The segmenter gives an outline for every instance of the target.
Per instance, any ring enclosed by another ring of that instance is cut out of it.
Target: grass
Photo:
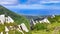
[[[16,24],[20,25],[21,23],[25,23],[28,28],[29,29],[30,26],[29,26],[30,24],[29,24],[29,21],[26,19],[26,17],[23,16],[23,15],[16,14],[16,13],[0,5],[0,15],[3,14],[7,17],[7,16],[10,16],[12,18]],[[27,26],[28,25],[28,26]]]
[[[5,30],[5,26],[1,24],[0,25],[0,32]]]
[[[18,25],[16,23],[12,23],[8,24],[8,23],[3,24],[5,25],[0,24],[0,32],[4,32],[4,34],[6,34],[5,30],[5,26],[11,26]],[[22,33],[16,30],[11,30],[10,29],[9,34],[22,34]],[[31,32],[23,32],[26,34],[31,34]]]
[[[32,34],[53,34],[55,28],[59,26],[60,26],[60,23],[51,23],[53,24],[49,24],[47,27],[47,29],[41,30],[34,30],[33,29]],[[55,32],[58,34],[60,34],[60,31],[57,31],[59,32]]]
[[[60,16],[56,16],[55,18],[48,18],[50,22],[50,24],[45,24],[45,25],[48,25],[46,27],[48,27],[46,29],[42,29],[41,31],[40,26],[44,25],[43,23],[42,25],[37,25],[37,29],[39,29],[39,30],[35,30],[36,28],[34,30],[32,30],[32,34],[60,34],[60,30],[56,32],[54,32],[54,31],[56,27],[60,26]],[[36,27],[36,26],[35,26]],[[45,26],[44,27],[45,27]]]
[[[32,34],[52,34],[52,31],[48,32],[47,32],[43,30],[38,30],[40,31],[32,31]]]
[[[53,34],[55,28],[59,26],[60,26],[59,18],[57,19],[53,19],[58,21],[53,21],[53,22],[49,24],[43,23],[45,24],[41,24],[39,23],[35,25],[37,26],[34,26],[34,30],[29,31],[28,33],[24,32],[26,34]],[[13,23],[7,24],[7,23],[4,25],[0,24],[0,32],[3,31],[4,31],[4,27],[7,26],[13,26],[18,24]],[[9,34],[21,34],[21,32],[17,31],[13,32],[15,31],[9,31]],[[58,34],[60,34],[60,31],[57,31],[59,32],[55,32]]]
[[[52,34],[54,32],[54,28],[60,26],[60,15],[59,15],[54,18],[48,18],[51,23],[52,24],[36,24],[38,25],[34,26],[34,30],[32,30],[27,33],[25,32],[23,33],[28,34]],[[23,16],[17,14],[9,10],[2,6],[0,6],[0,14],[5,14],[6,12],[6,16],[10,16],[12,18],[14,18],[12,19],[16,22],[12,24],[13,23],[7,24],[7,23],[4,25],[0,24],[0,32],[3,31],[4,31],[4,27],[7,26],[11,26],[18,25],[22,23],[26,23],[25,24],[28,28],[30,30],[30,25],[28,20]],[[21,32],[15,31],[16,32],[12,31],[9,31],[9,34],[21,34]],[[60,31],[58,32],[56,33],[59,34],[60,34],[59,32],[60,32]],[[3,33],[5,34],[5,32]]]
[[[48,25],[45,23],[47,25],[47,29],[42,30],[44,29],[40,30],[42,29],[36,30],[32,30],[29,32],[28,33],[24,32],[26,34],[53,34],[54,30],[55,27],[60,26],[60,23],[56,23],[48,24]],[[21,32],[17,31],[13,32],[15,31],[9,31],[9,34],[21,34]],[[59,34],[60,30],[59,32],[56,33]],[[1,26],[3,27],[3,25],[0,25]],[[43,23],[43,25],[44,25],[44,24]],[[39,24],[39,26],[40,26],[40,25]],[[0,29],[0,31],[1,31],[1,30]]]

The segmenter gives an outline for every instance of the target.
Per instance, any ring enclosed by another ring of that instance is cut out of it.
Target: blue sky
[[[52,15],[53,14],[60,15],[60,0],[0,0],[0,5],[1,5],[9,9],[10,10],[19,14],[26,15]]]

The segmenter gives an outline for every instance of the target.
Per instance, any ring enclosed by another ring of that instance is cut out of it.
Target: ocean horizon
[[[11,10],[14,12],[18,14],[25,15],[30,15],[34,16],[45,15],[60,15],[60,10],[52,9],[18,9],[16,10]]]

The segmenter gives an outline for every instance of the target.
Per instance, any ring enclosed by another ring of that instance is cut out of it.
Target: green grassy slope
[[[18,24],[25,23],[28,28],[29,28],[29,22],[24,16],[20,15],[17,14],[11,11],[0,5],[0,14],[5,14],[6,16],[10,16],[12,19],[13,17],[13,19],[17,25]]]
[[[50,24],[44,23],[41,24],[39,23],[34,26],[34,30],[32,30],[32,34],[56,34],[54,33],[59,34],[60,34],[60,19],[60,15],[56,15],[55,18],[52,18],[48,17],[48,18],[50,22]],[[57,31],[58,29],[59,31]],[[57,28],[57,29],[56,30],[56,28]]]

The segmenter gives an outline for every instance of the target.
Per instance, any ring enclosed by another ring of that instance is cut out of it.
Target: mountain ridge
[[[3,14],[7,15],[5,16],[10,16],[15,22],[17,24],[25,23],[27,27],[29,28],[29,20],[28,22],[27,18],[22,15],[20,15],[4,7],[0,5],[0,15]],[[28,25],[28,26],[27,26],[27,25]]]

